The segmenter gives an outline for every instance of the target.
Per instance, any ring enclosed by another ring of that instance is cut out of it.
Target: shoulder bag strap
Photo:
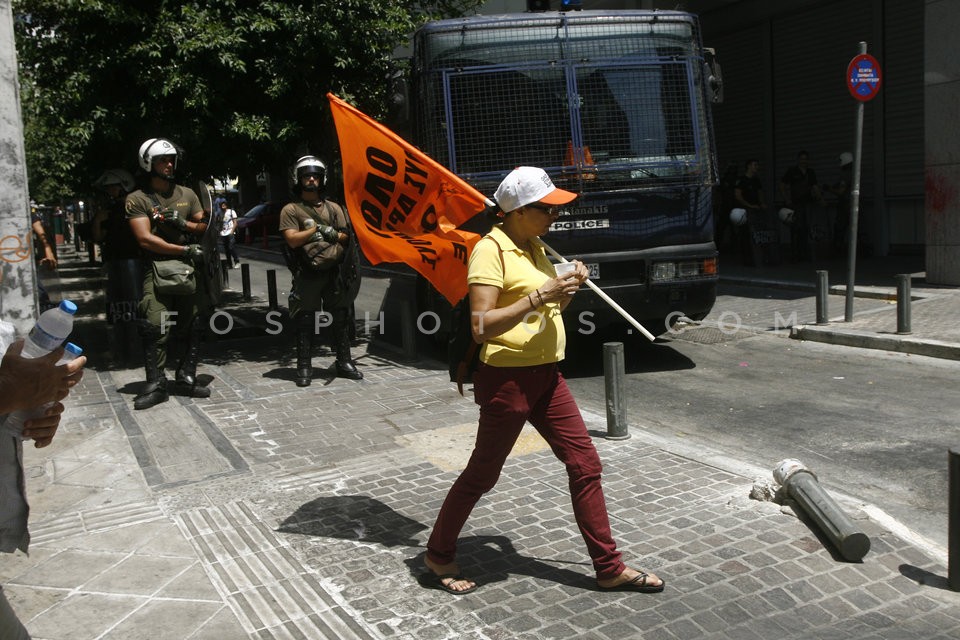
[[[458,365],[456,377],[456,382],[459,393],[463,397],[463,386],[468,370],[470,364],[473,360],[482,345],[472,340],[463,359]],[[496,239],[489,235],[484,236],[494,242],[498,250],[498,255],[500,259],[502,272],[505,272],[502,247]],[[469,291],[467,295],[468,299],[466,313],[471,314],[469,303]]]

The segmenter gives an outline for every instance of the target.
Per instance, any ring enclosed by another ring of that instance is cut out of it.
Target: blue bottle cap
[[[79,357],[83,353],[83,349],[77,345],[71,342],[67,342],[64,348],[66,352],[71,354],[75,357]]]
[[[77,307],[75,303],[69,300],[62,300],[59,306],[61,310],[71,315],[75,314],[77,310]]]

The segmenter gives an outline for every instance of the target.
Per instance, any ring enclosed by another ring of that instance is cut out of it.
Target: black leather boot
[[[139,410],[148,409],[169,399],[167,387],[167,380],[163,372],[159,369],[157,347],[158,331],[150,325],[142,330],[144,359],[147,385],[143,392],[134,397],[134,409]]]
[[[198,385],[196,371],[199,357],[200,335],[202,326],[199,318],[194,318],[187,332],[185,350],[176,373],[175,390],[178,394],[196,398],[208,398],[211,394],[209,387]]]
[[[297,371],[295,382],[298,387],[310,386],[313,372],[312,367],[312,345],[313,329],[312,318],[306,316],[302,316],[297,320],[296,331]]]
[[[350,347],[350,328],[348,323],[346,310],[336,310],[333,314],[333,321],[332,326],[335,351],[337,355],[335,367],[336,367],[336,376],[354,380],[363,380],[363,375],[357,368],[352,358]]]

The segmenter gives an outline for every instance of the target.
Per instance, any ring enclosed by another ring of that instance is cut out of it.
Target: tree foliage
[[[84,189],[103,169],[116,166],[134,170],[136,151],[143,139],[166,136],[185,149],[184,166],[195,176],[234,175],[289,166],[293,157],[308,152],[330,158],[336,143],[325,95],[329,90],[376,117],[386,112],[390,76],[399,69],[393,51],[407,43],[412,32],[427,20],[466,14],[481,4],[481,0],[448,0],[439,2],[346,0],[259,1],[231,0],[138,2],[131,0],[17,0],[13,3],[28,170],[33,198],[53,200]]]

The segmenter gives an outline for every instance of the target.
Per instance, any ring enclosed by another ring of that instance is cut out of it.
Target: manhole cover
[[[720,328],[711,326],[697,326],[693,325],[682,327],[678,325],[673,332],[669,334],[669,339],[705,344],[717,344],[732,341],[745,336],[752,335],[747,331],[730,329],[723,331]]]

